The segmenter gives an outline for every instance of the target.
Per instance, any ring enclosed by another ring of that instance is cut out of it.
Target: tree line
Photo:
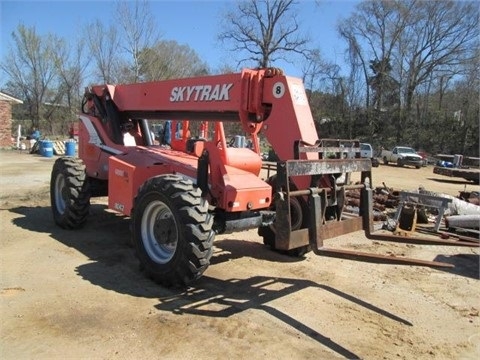
[[[374,0],[361,1],[349,16],[339,21],[336,29],[345,46],[345,65],[340,66],[324,58],[320,48],[315,48],[299,16],[300,2],[293,0],[251,0],[235,2],[219,17],[221,30],[216,36],[226,52],[232,54],[230,63],[212,71],[191,46],[162,38],[147,0],[133,2],[119,2],[116,6],[114,23],[107,25],[96,19],[87,25],[77,41],[68,41],[53,34],[39,36],[35,28],[20,24],[12,35],[9,50],[0,67],[6,76],[4,91],[23,100],[24,105],[14,117],[29,120],[32,127],[39,127],[49,134],[66,133],[79,108],[84,87],[90,83],[124,83],[168,79],[235,71],[242,67],[275,67],[279,61],[295,62],[301,70],[312,111],[320,137],[355,138],[380,146],[408,145],[431,153],[458,153],[479,157],[480,79],[479,10],[474,1]],[[318,0],[318,7],[328,6]]]

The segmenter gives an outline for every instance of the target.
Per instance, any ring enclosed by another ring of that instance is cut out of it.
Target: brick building
[[[15,98],[4,93],[0,92],[0,148],[10,147],[12,144],[12,104],[19,104],[24,103],[20,100]]]

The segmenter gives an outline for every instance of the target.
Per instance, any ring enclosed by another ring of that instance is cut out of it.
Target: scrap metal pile
[[[374,221],[386,221],[390,213],[396,211],[400,199],[399,192],[389,188],[383,183],[383,187],[378,187],[374,189],[373,202],[374,213],[373,216]],[[346,211],[349,212],[358,213],[360,205],[360,190],[354,190],[346,192]]]
[[[394,231],[398,224],[399,220],[405,207],[415,208],[415,220],[416,224],[436,224],[431,230],[438,233],[448,231],[465,233],[478,239],[480,235],[479,227],[480,223],[480,204],[478,192],[473,192],[461,191],[457,197],[430,192],[421,187],[417,190],[410,192],[405,192],[387,187],[384,182],[381,187],[374,188],[373,203],[373,219],[377,222],[384,222],[383,228]],[[345,212],[358,213],[360,205],[360,190],[353,190],[346,193],[346,201]]]

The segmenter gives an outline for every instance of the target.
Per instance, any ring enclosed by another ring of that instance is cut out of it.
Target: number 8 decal
[[[278,99],[282,97],[285,93],[285,86],[282,82],[278,82],[274,84],[273,89],[273,96]]]

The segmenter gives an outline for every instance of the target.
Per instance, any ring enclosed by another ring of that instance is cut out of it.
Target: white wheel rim
[[[151,260],[159,264],[164,264],[169,262],[174,256],[178,241],[178,227],[172,212],[166,204],[158,200],[149,203],[143,213],[141,223],[141,234],[144,247]]]

